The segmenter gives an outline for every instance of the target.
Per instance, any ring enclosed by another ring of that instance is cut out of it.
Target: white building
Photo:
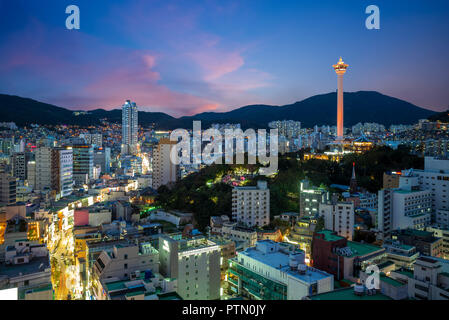
[[[184,300],[214,300],[220,298],[220,278],[221,274],[220,270],[221,250],[219,245],[207,239],[203,236],[185,239],[180,235],[164,235],[159,238],[160,271],[165,277],[177,279],[177,292]]]
[[[421,189],[430,190],[432,197],[432,210],[433,220],[436,221],[436,213],[439,211],[445,211],[449,215],[449,159],[443,159],[431,157],[425,157],[425,161],[424,170],[413,169],[413,173],[419,177],[419,184]]]
[[[395,271],[391,273],[391,276],[397,280],[403,281],[408,284],[408,297],[419,300],[449,300],[449,274],[442,269],[442,263],[440,260],[429,257],[418,257],[414,266],[413,273],[403,273],[399,271]]]
[[[51,188],[51,167],[52,149],[48,147],[41,147],[36,149],[35,153],[36,171],[36,182],[35,189],[41,191],[47,188]]]
[[[291,245],[275,242],[271,240],[263,240],[257,242],[256,246],[237,253],[237,257],[230,260],[230,273],[228,276],[229,283],[236,293],[254,299],[283,300],[300,300],[311,295],[332,291],[334,288],[334,279],[333,275],[317,269],[304,265],[305,254],[302,250],[296,249]]]
[[[405,174],[399,178],[399,188],[391,189],[383,189],[378,192],[378,228],[385,238],[394,230],[410,228],[422,230],[431,223],[432,195],[430,190],[420,190],[417,176]]]
[[[261,227],[270,224],[270,192],[267,186],[267,181],[258,181],[257,186],[239,187],[235,187],[232,192],[232,220],[245,224],[249,227],[257,226]]]
[[[325,223],[325,229],[331,230],[337,232],[337,234],[348,239],[348,240],[352,240],[353,236],[354,224],[355,219],[354,214],[354,204],[351,202],[336,202],[338,203],[320,204],[319,207],[319,215],[324,217]]]
[[[121,244],[114,246],[113,251],[111,252],[103,251],[94,264],[93,267],[94,278],[98,281],[109,278],[128,279],[132,280],[136,276],[136,272],[148,270],[155,272],[159,272],[159,255],[157,250],[148,243],[141,243],[140,245],[132,244]]]
[[[129,100],[128,99],[122,107],[122,154],[134,154],[137,152],[138,136],[138,111],[136,103]]]
[[[152,172],[152,188],[156,190],[161,186],[167,184],[171,182],[176,182],[178,178],[179,165],[173,164],[170,158],[170,155],[172,148],[175,148],[176,142],[164,138],[159,141],[159,143],[153,151]]]
[[[52,189],[59,193],[63,197],[70,195],[72,193],[73,185],[73,153],[71,149],[60,148],[62,149],[52,149],[52,166],[51,170],[52,182]]]

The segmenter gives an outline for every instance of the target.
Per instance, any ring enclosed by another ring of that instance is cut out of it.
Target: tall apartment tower
[[[134,154],[137,152],[138,136],[138,111],[136,103],[129,100],[128,99],[122,107],[122,154]]]
[[[343,62],[341,56],[337,64],[333,65],[334,70],[337,74],[338,82],[337,105],[337,142],[343,142],[343,134],[344,126],[343,128],[344,123],[343,116],[344,112],[343,107],[343,76],[345,73],[348,65]]]
[[[72,193],[73,181],[73,153],[72,149],[61,148],[57,148],[52,150],[51,183],[52,189],[59,193],[62,197],[70,195]]]
[[[5,205],[14,204],[16,201],[16,178],[9,175],[10,174],[4,173],[0,173],[0,205]]]
[[[51,167],[52,149],[49,147],[41,147],[36,149],[35,154],[36,169],[35,174],[35,189],[41,191],[47,188],[51,188]]]
[[[173,164],[170,158],[170,155],[172,148],[175,148],[176,142],[164,138],[159,141],[159,143],[155,149],[153,149],[152,176],[152,188],[157,190],[160,186],[165,185],[171,182],[176,182],[179,175],[179,165]]]
[[[261,227],[270,224],[270,192],[267,186],[267,181],[258,181],[257,186],[239,187],[235,187],[232,192],[232,219],[249,227],[257,226]]]
[[[23,181],[26,180],[27,174],[27,156],[25,152],[17,152],[12,155],[12,162],[13,176]]]
[[[36,185],[36,162],[34,161],[28,161],[27,166],[27,178],[28,186],[34,189]]]

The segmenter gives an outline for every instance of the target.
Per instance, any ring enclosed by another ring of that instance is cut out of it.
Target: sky
[[[135,101],[141,110],[164,112],[176,117],[210,111],[222,112],[250,104],[285,105],[314,95],[336,91],[337,81],[332,65],[341,57],[349,66],[344,81],[344,91],[374,90],[439,112],[449,108],[449,0],[339,0],[242,0],[238,1],[218,0],[137,0],[131,1],[111,0],[0,0],[0,93],[17,95],[75,110],[108,109],[119,108],[127,98]],[[376,4],[380,10],[380,30],[368,30],[365,26],[366,6]],[[80,30],[68,30],[65,25],[66,7],[73,4],[80,8]]]

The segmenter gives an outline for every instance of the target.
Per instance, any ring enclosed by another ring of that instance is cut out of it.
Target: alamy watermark
[[[260,168],[259,174],[264,175],[271,175],[278,171],[278,129],[270,129],[269,137],[265,129],[258,129],[257,132],[253,129],[248,129],[244,131],[240,129],[224,129],[224,137],[219,129],[212,128],[202,131],[201,128],[201,121],[193,121],[192,140],[189,132],[185,129],[176,129],[171,132],[170,136],[170,140],[177,143],[175,147],[171,149],[170,158],[172,163],[177,165],[182,164],[204,164],[209,165],[213,163],[218,164],[234,164],[234,155],[235,157],[235,164],[244,164],[246,150],[248,157],[248,164],[255,164],[257,160],[261,165],[266,166]],[[202,149],[203,142],[209,142],[203,147]]]
[[[70,30],[75,29],[80,29],[80,10],[78,6],[74,5],[70,5],[66,7],[66,14],[70,14],[66,19],[65,26],[66,24],[66,28]]]
[[[365,25],[368,30],[376,29],[380,29],[380,10],[378,6],[374,5],[370,5],[366,8],[365,13],[367,14],[371,14],[366,18],[365,23]]]

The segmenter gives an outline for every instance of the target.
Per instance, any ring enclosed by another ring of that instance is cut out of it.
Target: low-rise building
[[[0,264],[0,289],[14,288],[18,288],[18,299],[23,300],[53,300],[53,289],[51,283],[51,269],[48,251],[45,245],[33,244],[29,241],[25,240],[17,240],[14,246],[6,246],[5,261]]]
[[[386,249],[384,248],[369,244],[351,241],[338,235],[334,232],[330,230],[323,230],[314,234],[312,246],[312,265],[317,268],[334,275],[337,280],[345,279],[356,282],[360,279],[360,272],[365,270],[368,265],[373,264],[378,264],[386,259]]]
[[[246,297],[250,299],[277,300],[300,300],[309,296],[333,290],[334,281],[332,275],[315,268],[309,267],[304,264],[305,254],[302,250],[297,249],[294,245],[283,244],[269,240],[257,241],[256,247],[248,248],[244,251],[238,253],[236,258],[230,259],[230,265],[227,277],[230,287],[230,293]]]

